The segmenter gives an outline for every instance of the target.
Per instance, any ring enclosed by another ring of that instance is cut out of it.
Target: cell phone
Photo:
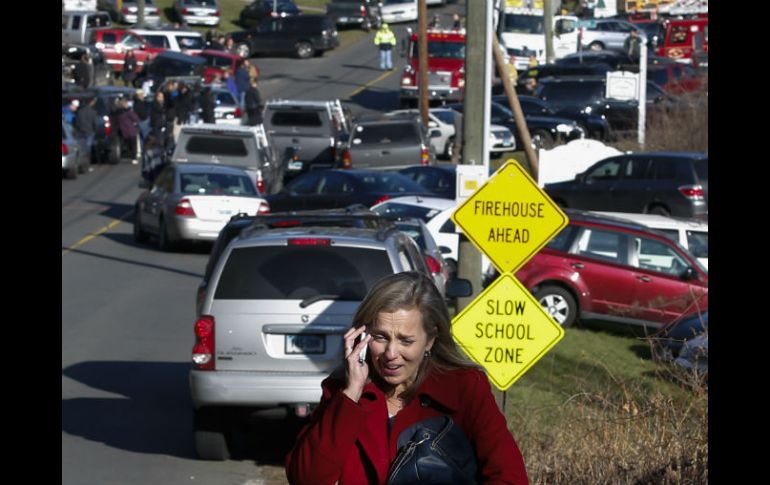
[[[359,359],[359,363],[363,363],[365,361],[368,348],[368,344],[360,351],[358,361]],[[366,338],[367,334],[367,332],[365,331],[361,333],[357,339],[357,343],[361,342],[362,340]]]

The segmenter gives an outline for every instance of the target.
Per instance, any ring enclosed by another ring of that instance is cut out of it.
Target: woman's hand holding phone
[[[366,332],[366,327],[362,326],[357,328],[352,328],[344,335],[345,355],[347,373],[347,381],[346,386],[343,392],[355,402],[359,400],[368,377],[369,371],[366,355],[368,344],[371,338]]]

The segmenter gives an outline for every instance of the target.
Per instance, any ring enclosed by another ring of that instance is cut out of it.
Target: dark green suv
[[[237,53],[243,57],[248,57],[258,54],[293,54],[303,59],[322,55],[324,51],[335,48],[339,45],[338,34],[333,20],[329,16],[313,15],[292,16],[271,18],[267,17],[250,30],[235,32],[231,34],[237,49]]]

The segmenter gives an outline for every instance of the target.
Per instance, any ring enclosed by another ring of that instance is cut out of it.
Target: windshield
[[[504,17],[504,21],[502,25],[502,32],[507,33],[544,34],[544,23],[543,16],[512,14],[507,13]]]
[[[461,42],[432,42],[428,41],[428,58],[465,59],[465,43]],[[412,57],[418,57],[419,51],[418,42],[414,42],[412,49]]]

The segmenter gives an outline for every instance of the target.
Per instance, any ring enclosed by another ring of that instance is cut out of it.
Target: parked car
[[[188,25],[196,25],[219,26],[221,14],[218,0],[174,0],[173,9],[177,19]]]
[[[242,124],[242,119],[243,113],[241,109],[239,101],[228,88],[220,84],[215,84],[210,86],[215,99],[216,106],[214,111],[216,124],[234,125],[238,126]]]
[[[306,59],[315,56],[321,56],[325,51],[336,48],[339,44],[338,33],[332,19],[326,16],[318,15],[298,15],[285,17],[268,17],[251,29],[229,34],[235,43],[237,52],[241,57],[250,57],[256,55],[294,54],[298,58]]]
[[[100,29],[92,32],[89,40],[102,55],[105,61],[111,68],[113,72],[118,73],[123,71],[126,53],[129,49],[132,51],[137,62],[137,68],[140,70],[151,61],[156,52],[153,50],[147,50],[148,45],[147,41],[133,31],[124,29]]]
[[[393,23],[415,21],[418,17],[418,0],[380,0],[380,13],[383,23]]]
[[[134,24],[138,22],[138,0],[99,0],[99,8],[108,12],[112,20],[126,24]],[[144,22],[147,24],[160,24],[160,19],[159,10],[155,3],[155,0],[144,0]]]
[[[552,116],[569,119],[573,121],[583,130],[586,138],[591,138],[599,140],[605,140],[609,138],[610,130],[609,124],[603,115],[599,115],[588,112],[581,112],[577,113],[558,110],[545,101],[532,96],[519,95],[518,99],[524,115],[527,119],[533,116],[538,116],[545,117]],[[507,96],[493,96],[492,100],[499,103],[506,108],[510,109]]]
[[[643,42],[647,41],[646,32],[638,26],[628,21],[617,19],[589,19],[579,21],[579,27],[582,35],[581,46],[586,49],[597,51],[608,49],[621,51],[627,38],[632,30],[638,31],[639,37]]]
[[[78,11],[72,10],[62,12],[62,43],[69,43],[82,44],[87,43],[92,31],[96,29],[113,27],[109,15],[105,12],[100,12],[93,10],[86,10]]]
[[[221,80],[224,79],[224,71],[228,72],[234,77],[238,62],[242,59],[240,56],[224,51],[218,50],[210,50],[206,49],[194,55],[201,57],[206,60],[203,75],[204,82],[209,83],[214,81],[215,77],[219,76]],[[259,68],[256,73],[259,75]]]
[[[342,336],[349,328],[351,319],[367,292],[384,276],[405,271],[428,272],[415,241],[395,228],[367,229],[344,227],[306,226],[272,229],[263,226],[242,230],[223,250],[216,261],[194,329],[195,337],[189,381],[194,410],[193,419],[195,449],[199,458],[224,460],[229,457],[228,436],[240,424],[235,418],[257,410],[279,408],[302,417],[308,416],[321,398],[321,383],[343,358]],[[471,294],[466,280],[462,290],[456,284],[447,286],[447,297]]]
[[[596,163],[570,181],[546,184],[544,190],[558,204],[563,207],[600,211],[613,211],[655,214],[708,220],[708,154],[692,152],[637,152],[610,157]]]
[[[436,159],[435,150],[430,142],[431,137],[441,136],[436,128],[428,132],[420,121],[413,117],[401,118],[383,117],[379,119],[360,119],[354,123],[350,135],[342,146],[341,157],[341,167],[348,167],[374,169],[397,169],[416,164],[428,165],[434,164]]]
[[[693,67],[685,64],[674,62],[669,63],[652,65],[647,67],[647,78],[659,85],[665,92],[675,95],[697,92],[707,86],[708,79],[707,75],[702,75]]]
[[[301,15],[302,13],[293,0],[254,0],[248,5],[244,6],[239,15],[239,25],[244,28],[252,28],[262,22],[265,18],[276,17],[284,17],[288,16]]]
[[[336,25],[341,26],[356,25],[360,26],[363,30],[368,31],[373,28],[378,29],[382,23],[379,7],[379,0],[331,0],[326,6],[326,14],[334,19]]]
[[[426,225],[421,219],[415,218],[398,218],[394,220],[394,225],[402,232],[408,235],[416,242],[422,253],[427,267],[434,282],[439,291],[442,295],[446,295],[446,285],[450,278],[450,266],[444,258],[440,249]]]
[[[141,193],[135,203],[134,240],[139,243],[146,242],[150,234],[156,235],[159,249],[168,251],[182,241],[214,241],[222,228],[234,214],[243,213],[255,215],[269,212],[270,208],[266,200],[260,197],[253,181],[243,169],[207,164],[183,163],[171,163],[163,169],[149,188]]]
[[[300,175],[287,184],[280,192],[266,197],[273,211],[324,209],[344,207],[357,203],[369,207],[383,200],[404,195],[412,195],[431,196],[430,192],[399,173],[369,170],[335,170],[317,170]]]
[[[449,199],[454,201],[456,197],[456,165],[434,165],[430,166],[416,165],[399,170],[399,173],[405,175],[426,189],[432,192],[434,196]]]
[[[66,178],[71,179],[76,179],[79,173],[86,173],[89,166],[88,158],[86,154],[82,153],[79,140],[75,137],[73,127],[62,120],[62,171]]]
[[[663,234],[638,224],[567,209],[569,224],[514,275],[534,295],[556,322],[565,327],[572,325],[577,319],[598,319],[656,330],[693,311],[708,309],[708,274],[686,250]]]
[[[167,78],[177,78],[184,77],[198,79],[202,80],[205,68],[206,62],[204,58],[172,51],[165,51],[157,55],[150,63],[145,65],[144,69],[137,76],[136,82],[139,86],[146,80],[151,80],[155,89],[164,83]]]
[[[665,234],[672,240],[677,242],[690,252],[707,270],[708,267],[708,223],[702,220],[670,217],[656,214],[643,214],[619,212],[597,212],[602,215],[630,220],[657,230]]]
[[[571,119],[549,116],[533,116],[526,117],[526,121],[533,144],[537,147],[543,149],[550,149],[559,144],[566,143],[575,139],[579,139],[585,136],[583,129],[578,126],[576,122]],[[515,146],[521,147],[525,146],[519,135],[512,111],[499,103],[492,101],[490,105],[490,122],[507,127],[513,133],[515,140]],[[462,113],[464,104],[454,104],[447,106]]]

